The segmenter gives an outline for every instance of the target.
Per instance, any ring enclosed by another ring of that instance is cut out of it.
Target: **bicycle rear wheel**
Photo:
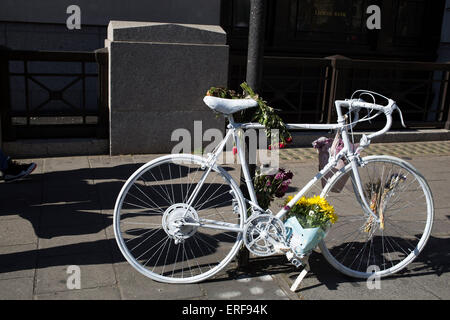
[[[236,231],[243,228],[245,217],[245,206],[240,190],[229,174],[220,167],[209,167],[204,159],[197,156],[180,154],[161,157],[140,167],[125,183],[117,199],[114,212],[114,229],[117,243],[123,255],[135,269],[153,280],[170,283],[191,283],[201,281],[216,274],[231,261],[242,243],[242,232]],[[197,197],[189,201],[200,181],[203,181]],[[207,224],[216,228],[203,227]]]
[[[415,259],[424,247],[431,232],[434,212],[432,193],[425,179],[408,163],[398,158],[387,156],[371,156],[362,159],[358,169],[365,197],[373,212],[377,215],[377,219],[372,218],[364,213],[362,206],[362,201],[357,190],[350,164],[332,177],[323,190],[322,194],[334,208],[339,218],[336,224],[332,226],[326,238],[319,244],[321,251],[329,263],[338,270],[349,276],[360,278],[367,278],[372,275],[383,277],[399,271],[404,268]],[[336,192],[341,187],[342,191]]]

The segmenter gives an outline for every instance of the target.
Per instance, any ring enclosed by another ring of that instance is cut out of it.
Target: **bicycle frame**
[[[408,162],[392,156],[376,155],[362,158],[359,152],[369,145],[372,138],[388,131],[392,122],[392,112],[398,110],[403,125],[401,111],[391,98],[386,105],[376,104],[375,94],[362,90],[358,98],[335,102],[338,118],[337,124],[287,124],[288,129],[336,130],[342,138],[343,146],[341,152],[332,152],[327,165],[310,179],[283,208],[272,211],[260,208],[246,158],[254,159],[252,153],[248,158],[244,149],[244,136],[259,137],[265,142],[263,130],[256,134],[249,129],[265,129],[262,125],[255,123],[235,123],[231,112],[256,105],[248,101],[226,101],[209,98],[205,101],[210,108],[226,115],[229,121],[226,137],[205,157],[189,154],[172,154],[157,158],[143,165],[130,176],[119,193],[114,208],[114,233],[119,249],[131,266],[144,275],[154,280],[169,283],[195,283],[209,278],[224,268],[234,257],[243,244],[253,254],[259,256],[282,254],[296,267],[305,266],[290,290],[294,291],[309,269],[308,258],[314,246],[318,245],[326,260],[335,268],[348,276],[367,279],[373,276],[386,276],[401,270],[414,260],[424,247],[431,233],[434,211],[432,193],[424,177]],[[292,214],[299,198],[314,193],[327,198],[340,217],[338,225],[330,228],[332,233],[325,242],[323,231],[311,242],[306,226],[291,225],[282,218]],[[236,180],[221,165],[220,156],[234,139],[248,194],[245,200]],[[353,127],[360,122],[370,120],[383,113],[387,120],[384,129],[370,134],[363,134],[358,147],[354,145]],[[273,150],[269,157],[262,151],[260,162],[272,159],[272,169],[278,168],[278,150]],[[361,95],[373,96],[373,103],[365,102]],[[368,114],[359,118],[359,111],[366,109]],[[280,141],[272,131],[272,143]],[[379,270],[372,270],[370,266],[377,266]]]
[[[353,180],[355,182],[362,208],[367,216],[371,215],[377,222],[379,219],[371,209],[365,198],[363,189],[357,166],[360,160],[359,151],[354,151],[351,147],[348,131],[348,126],[353,127],[355,124],[346,124],[346,119],[342,112],[341,106],[346,104],[342,101],[336,101],[336,107],[338,118],[337,124],[287,124],[287,129],[334,130],[339,130],[341,134],[344,144],[343,149],[321,170],[298,192],[288,204],[275,215],[280,220],[289,210],[315,183],[326,175],[330,170],[336,166],[339,160],[346,158],[351,165],[352,170]],[[207,176],[216,163],[219,156],[223,151],[228,140],[232,137],[235,142],[245,181],[249,193],[250,199],[244,199],[252,206],[252,212],[262,212],[266,211],[259,206],[253,184],[245,157],[244,149],[238,131],[246,129],[264,129],[266,128],[258,123],[235,123],[232,115],[227,116],[229,122],[227,134],[217,147],[213,153],[209,154],[207,161],[208,169],[204,172],[202,177],[188,200],[188,205],[191,205],[201,188]],[[191,225],[200,226],[208,228],[221,229],[235,231],[243,231],[242,227],[235,225],[218,224],[212,221],[203,220],[202,222],[194,223],[187,222],[186,225]],[[370,141],[358,149],[360,150],[369,145]],[[375,134],[378,135],[387,128],[388,127]]]

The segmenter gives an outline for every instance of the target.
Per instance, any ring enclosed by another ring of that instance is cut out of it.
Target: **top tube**
[[[343,127],[343,125],[339,124],[300,124],[288,123],[287,125],[286,123],[286,128],[292,130],[298,129],[327,130],[333,130],[338,129]],[[266,129],[265,126],[258,123],[234,123],[235,127],[239,127],[245,129]]]

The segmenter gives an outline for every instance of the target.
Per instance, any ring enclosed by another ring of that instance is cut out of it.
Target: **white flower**
[[[315,215],[315,212],[312,210],[309,211],[309,216],[311,216],[311,217]]]

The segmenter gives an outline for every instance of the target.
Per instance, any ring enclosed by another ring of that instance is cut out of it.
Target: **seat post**
[[[234,118],[232,114],[228,114],[230,115],[226,115],[227,120],[228,118],[229,124],[230,125],[232,126],[230,127],[234,127]]]

